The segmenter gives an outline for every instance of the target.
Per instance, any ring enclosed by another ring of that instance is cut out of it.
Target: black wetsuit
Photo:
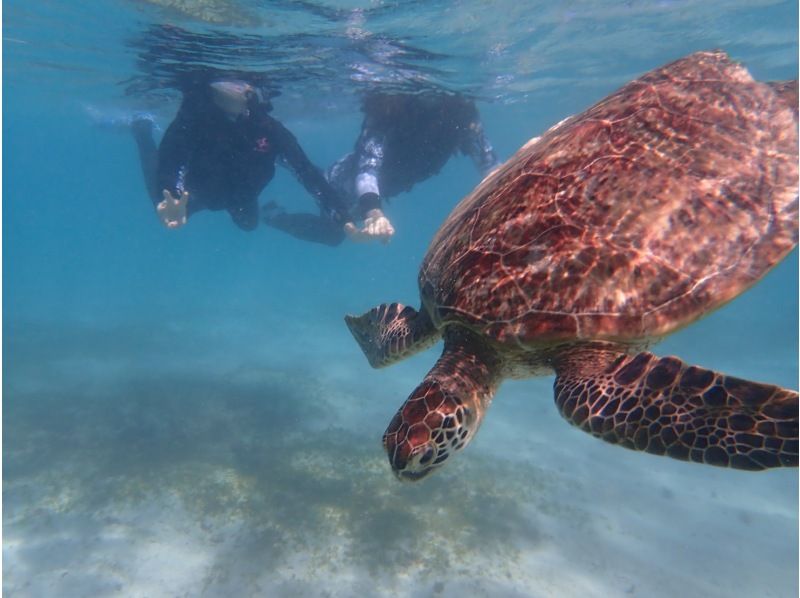
[[[353,152],[332,165],[327,174],[328,181],[348,200],[351,218],[361,220],[371,209],[380,208],[382,200],[410,190],[414,185],[438,173],[453,155],[460,152],[471,157],[482,175],[488,174],[498,163],[492,147],[484,135],[475,102],[460,96],[441,94],[412,95],[375,93],[366,98],[363,105],[364,121]],[[276,211],[265,218],[267,224],[302,239],[330,244],[341,242],[343,235],[325,215],[292,214]]]
[[[327,181],[319,169],[311,163],[290,131],[268,114],[268,105],[252,102],[249,116],[232,121],[213,101],[209,93],[204,91],[186,94],[177,115],[165,133],[157,152],[150,128],[139,123],[133,127],[139,149],[146,182],[151,199],[156,205],[163,200],[164,188],[177,197],[185,190],[189,193],[187,215],[203,210],[227,210],[236,224],[244,230],[256,229],[259,219],[258,195],[274,176],[276,159],[281,159],[318,203],[321,213],[341,230],[347,216],[347,204]]]

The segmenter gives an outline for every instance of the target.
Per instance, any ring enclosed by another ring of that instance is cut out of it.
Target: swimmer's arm
[[[158,190],[168,190],[174,197],[180,197],[184,190],[183,180],[192,149],[199,147],[200,141],[196,132],[196,124],[183,117],[179,114],[167,129],[160,144],[158,152],[157,186]],[[157,205],[164,199],[159,195],[153,202]]]
[[[471,122],[461,145],[461,150],[465,155],[469,156],[482,176],[486,176],[500,164],[491,144],[484,132],[480,121],[476,120]]]
[[[349,212],[346,202],[340,195],[327,181],[320,170],[309,159],[292,133],[281,124],[275,121],[275,127],[274,138],[277,142],[279,155],[292,172],[295,177],[312,196],[322,210],[328,214],[332,219],[343,224],[349,221]]]

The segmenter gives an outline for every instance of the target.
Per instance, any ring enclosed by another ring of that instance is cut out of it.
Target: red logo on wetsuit
[[[257,139],[253,148],[254,151],[265,153],[270,151],[270,143],[266,137],[262,137]]]

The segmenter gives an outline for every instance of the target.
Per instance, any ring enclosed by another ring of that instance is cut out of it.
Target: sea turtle
[[[707,464],[751,470],[798,465],[798,393],[774,386],[744,380],[643,351],[651,344],[716,309],[755,283],[796,245],[798,198],[797,82],[767,84],[754,81],[746,69],[718,51],[696,53],[643,75],[581,114],[566,119],[527,144],[460,202],[435,235],[419,272],[420,311],[397,303],[381,305],[358,317],[346,316],[346,323],[374,368],[388,365],[444,339],[443,355],[393,418],[382,438],[393,470],[403,480],[421,479],[467,445],[477,430],[502,379],[555,373],[555,403],[567,421],[606,441],[633,449]]]

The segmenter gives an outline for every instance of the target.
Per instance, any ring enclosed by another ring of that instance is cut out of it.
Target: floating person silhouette
[[[226,210],[239,228],[248,231],[254,230],[259,224],[258,196],[274,176],[276,159],[289,166],[297,179],[313,197],[332,228],[344,229],[348,211],[344,200],[310,161],[291,132],[277,120],[270,116],[271,104],[266,93],[249,83],[239,80],[224,80],[198,84],[184,91],[182,104],[174,120],[167,129],[158,148],[153,137],[153,118],[146,115],[134,117],[131,126],[138,148],[147,191],[163,224],[171,229],[183,226],[191,215],[202,210]]]
[[[473,101],[463,96],[436,91],[423,93],[373,92],[366,95],[362,109],[364,116],[360,133],[353,151],[332,165],[326,173],[327,179],[348,201],[350,219],[364,221],[360,229],[350,222],[343,227],[326,214],[288,213],[272,201],[264,207],[263,216],[266,224],[301,239],[331,245],[338,245],[346,236],[354,240],[378,239],[387,242],[394,233],[394,228],[382,210],[383,200],[393,197],[438,173],[451,157],[459,152],[471,157],[481,174],[485,176],[498,164],[495,152],[484,134],[478,111]]]

